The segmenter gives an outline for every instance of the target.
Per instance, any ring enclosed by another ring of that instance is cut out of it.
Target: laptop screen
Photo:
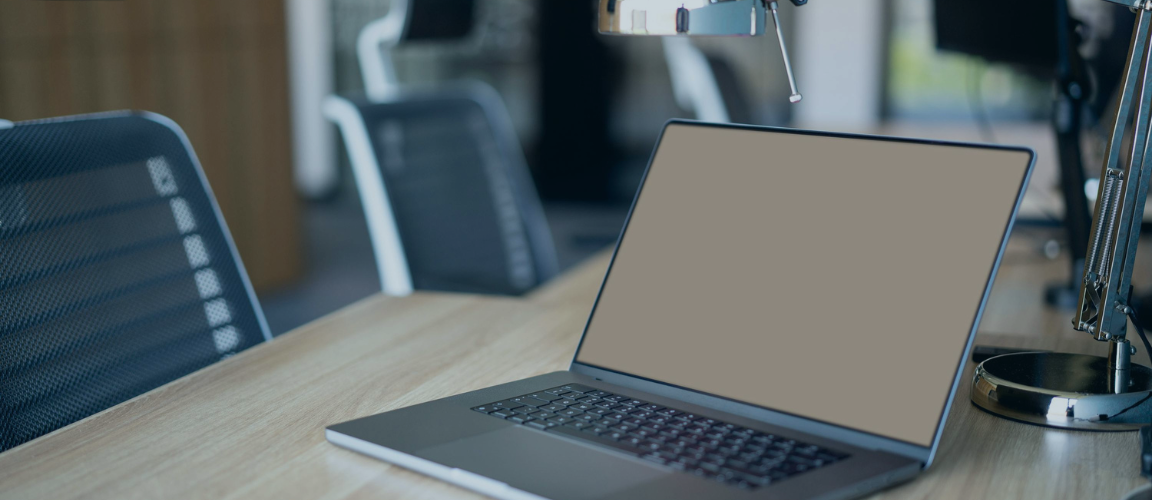
[[[679,123],[669,124],[656,152],[578,352],[577,362],[924,446],[931,446],[1032,160],[1031,151],[936,144]]]

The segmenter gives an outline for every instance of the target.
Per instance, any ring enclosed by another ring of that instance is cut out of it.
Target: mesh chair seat
[[[269,339],[268,329],[207,184],[183,134],[168,119],[155,115],[125,112],[19,123],[0,131],[0,452],[131,398]]]

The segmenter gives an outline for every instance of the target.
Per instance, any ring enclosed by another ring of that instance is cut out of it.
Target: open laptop
[[[930,465],[1034,161],[1034,153],[1025,149],[677,121],[668,123],[653,156],[569,370],[534,377],[331,426],[329,442],[495,497],[507,499],[634,499],[847,498],[867,494],[911,478]]]

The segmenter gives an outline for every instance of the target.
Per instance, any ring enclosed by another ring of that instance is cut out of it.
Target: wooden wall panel
[[[284,6],[282,0],[123,0],[92,2],[34,1],[0,2],[0,118],[14,121],[122,109],[150,110],[170,117],[184,128],[200,158],[256,289],[260,291],[290,283],[300,273],[302,262],[299,207],[292,183],[287,57]]]

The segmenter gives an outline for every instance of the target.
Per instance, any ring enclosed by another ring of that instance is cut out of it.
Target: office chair
[[[271,338],[269,331],[230,236],[187,139],[173,122],[155,114],[119,112],[17,123],[0,122],[0,451],[6,450],[160,386]]]
[[[459,292],[520,295],[559,273],[555,249],[544,213],[508,117],[496,92],[485,84],[473,83],[430,91],[397,92],[385,102],[328,97],[324,114],[338,124],[345,141],[366,215],[384,294],[407,295],[415,289]]]
[[[504,103],[494,89],[480,82],[467,82],[417,90],[407,89],[398,82],[390,51],[406,40],[458,40],[468,35],[473,21],[472,2],[441,0],[395,0],[387,16],[365,26],[358,38],[358,53],[367,99],[352,100],[331,96],[325,103],[325,115],[340,126],[366,215],[384,294],[407,295],[415,289],[512,295],[521,294],[559,273],[552,236]]]

